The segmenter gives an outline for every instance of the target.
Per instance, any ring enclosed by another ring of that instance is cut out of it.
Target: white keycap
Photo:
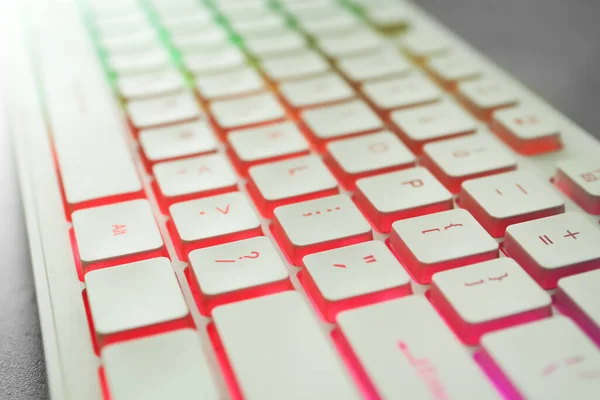
[[[196,80],[196,86],[202,98],[209,99],[209,100],[227,97],[238,96],[254,93],[264,89],[264,84],[259,74],[254,69],[246,68],[209,76],[199,76]]]
[[[463,181],[460,196],[464,206],[470,210],[475,208],[482,209],[484,214],[478,218],[487,230],[495,237],[502,237],[506,228],[510,224],[564,212],[564,201],[549,187],[528,171],[519,170],[471,180]]]
[[[397,221],[392,224],[392,232],[391,243],[394,249],[400,256],[419,283],[429,283],[433,273],[480,261],[498,257],[498,244],[482,227],[469,212],[463,209],[454,209],[448,211]]]
[[[277,14],[272,13],[258,19],[245,19],[229,21],[233,29],[242,37],[263,36],[269,35],[282,30],[286,28],[286,22],[285,18]]]
[[[309,307],[299,293],[290,291],[282,293],[218,307],[213,312],[214,322],[243,397],[248,400],[269,400],[344,399],[350,400],[361,398],[351,380],[344,370],[342,363]],[[257,358],[261,360],[259,369],[256,364]]]
[[[236,233],[260,229],[260,222],[252,206],[244,195],[238,191],[174,204],[169,209],[174,224],[180,239],[185,243],[193,242],[207,239],[224,237]]]
[[[171,65],[170,57],[166,50],[158,46],[156,47],[142,52],[122,53],[118,53],[108,57],[107,62],[110,68],[119,75],[136,74],[159,71],[159,70],[167,68]]]
[[[210,107],[213,116],[220,127],[224,129],[229,129],[251,125],[263,122],[278,120],[284,118],[286,114],[283,108],[275,96],[271,93],[265,93],[237,99],[217,101],[211,103]]]
[[[260,127],[231,131],[228,136],[228,140],[231,147],[237,156],[242,162],[249,163],[295,154],[305,153],[309,151],[309,147],[308,143],[296,125],[289,121]]]
[[[162,22],[168,32],[172,35],[183,35],[187,34],[189,35],[201,32],[214,24],[213,18],[211,14],[199,8],[195,8],[193,12],[182,10],[182,14],[177,15],[165,16],[162,20]]]
[[[462,108],[452,102],[443,101],[437,104],[428,105],[410,109],[394,111],[390,115],[392,121],[400,130],[402,135],[406,137],[408,141],[419,147],[429,141],[463,134],[473,132],[477,129],[476,120]]]
[[[106,76],[89,44],[88,37],[73,34],[67,29],[49,29],[39,36],[39,56],[40,88],[45,94],[48,127],[51,132],[66,198],[69,208],[88,201],[141,192],[142,188],[126,139],[125,125],[106,80]],[[63,60],[77,56],[77,62],[67,63]],[[57,57],[58,53],[66,56]]]
[[[222,154],[210,154],[208,155],[161,163],[154,165],[153,172],[157,183],[163,196],[170,198],[195,193],[205,193],[217,190],[223,190],[232,189],[236,186],[237,182],[235,174],[227,159]]]
[[[189,315],[189,311],[170,262],[168,258],[161,257],[113,267],[92,271],[85,275],[85,283],[95,330],[98,335],[109,335],[115,333],[167,322],[183,319]]]
[[[190,253],[190,262],[201,291],[204,296],[217,296],[242,290],[272,284],[286,280],[289,276],[286,266],[269,238],[261,236],[197,250]]]
[[[484,134],[477,134],[426,144],[423,149],[425,157],[429,159],[443,175],[442,181],[451,191],[458,192],[462,181],[469,178],[497,172],[507,171],[516,167],[516,160],[511,153],[504,146],[491,136]]]
[[[366,9],[366,15],[370,22],[381,30],[388,31],[395,31],[406,28],[410,20],[410,14],[403,4],[394,2],[389,2],[384,5],[380,5],[376,2]]]
[[[339,104],[307,110],[302,113],[302,118],[311,131],[318,139],[325,140],[357,133],[372,131],[378,130],[384,128],[383,123],[376,113],[362,100],[353,100]]]
[[[507,252],[521,264],[545,288],[552,288],[556,286],[557,277],[565,276],[591,269],[600,268],[600,248],[596,245],[600,239],[600,231],[582,215],[578,213],[565,213],[521,223],[509,226],[506,230],[505,248]]]
[[[141,129],[154,126],[186,121],[198,118],[201,114],[200,109],[194,96],[187,92],[154,98],[131,101],[127,103],[127,112],[134,126]]]
[[[325,37],[318,41],[318,45],[327,56],[333,58],[340,58],[358,55],[379,50],[383,47],[385,43],[383,38],[382,38],[372,31],[366,28],[362,28],[346,35],[339,36]]]
[[[390,301],[341,313],[337,319],[341,332],[355,355],[381,399],[500,399],[493,389],[491,384],[427,300],[421,296],[409,296],[404,298]]]
[[[434,102],[440,100],[441,96],[440,90],[430,81],[419,75],[413,74],[406,77],[378,81],[364,84],[362,88],[363,92],[373,104],[377,107],[385,110],[395,108],[400,108],[414,106]]]
[[[313,254],[304,257],[303,262],[307,272],[316,286],[320,294],[327,302],[336,302],[391,289],[403,289],[406,294],[410,292],[410,278],[394,256],[383,242],[378,241],[367,242]]]
[[[497,109],[515,105],[519,102],[519,98],[515,91],[508,82],[492,78],[483,78],[474,80],[463,82],[458,85],[458,95],[462,97],[474,110],[484,116]]]
[[[557,163],[557,170],[556,183],[572,198],[583,208],[588,212],[594,214],[600,214],[600,163],[590,158],[585,159],[579,158],[571,158]]]
[[[340,13],[331,18],[319,19],[306,19],[302,21],[301,29],[318,38],[348,34],[356,30],[360,29],[360,21],[352,15],[348,13]]]
[[[150,25],[149,20],[141,13],[133,14],[118,19],[98,20],[96,22],[96,28],[97,34],[101,37],[110,37],[134,35],[140,32],[147,30]]]
[[[567,277],[562,278],[558,281],[556,297],[558,304],[566,308],[564,310],[574,316],[572,317],[582,324],[583,329],[587,329],[588,334],[597,341],[598,333],[600,330],[600,307],[598,307],[597,296],[600,290],[600,269],[587,272]]]
[[[418,60],[422,60],[434,56],[450,52],[452,45],[446,37],[440,33],[425,29],[420,30],[418,29],[401,37],[399,40],[401,48],[408,54]]]
[[[328,73],[323,75],[300,81],[282,83],[280,86],[280,92],[286,100],[292,107],[297,108],[311,106],[339,101],[349,99],[354,96],[354,92],[351,86],[346,83],[339,75],[332,73]]]
[[[562,316],[551,318],[485,335],[482,340],[483,349],[493,360],[499,369],[503,372],[523,398],[530,400],[566,400],[570,399],[587,400],[595,400],[600,389],[600,381],[598,377],[600,370],[600,351],[577,327],[573,322]]]
[[[416,158],[394,134],[388,131],[329,142],[326,147],[328,152],[345,173],[354,176],[374,171],[392,168],[404,168],[415,164]]]
[[[218,6],[220,12],[229,20],[237,21],[254,20],[259,20],[264,17],[272,14],[273,12],[265,2],[260,0],[256,0],[253,2],[250,0],[234,2],[222,3]]]
[[[181,124],[158,128],[148,129],[140,131],[139,136],[140,144],[146,158],[152,162],[215,151],[217,148],[217,142],[209,125],[203,121]]]
[[[446,85],[452,85],[458,82],[467,80],[479,77],[482,73],[482,68],[477,62],[467,55],[459,53],[452,53],[442,56],[430,58],[426,67],[434,76]]]
[[[287,2],[284,6],[286,10],[292,14],[296,19],[302,23],[306,20],[325,19],[329,19],[341,14],[348,12],[340,6],[340,5],[330,1],[304,0],[305,1]]]
[[[147,97],[153,97],[161,95],[170,94],[180,90],[184,87],[184,82],[180,73],[174,69],[170,68],[162,71],[137,75],[126,75],[118,77],[118,86],[121,96],[127,99],[137,99]]]
[[[524,154],[528,153],[527,146],[538,147],[544,146],[541,144],[548,141],[560,142],[560,132],[552,116],[528,106],[519,106],[506,109],[501,109],[494,112],[492,116],[493,120],[491,127],[500,127],[500,134],[504,133],[508,138],[504,140],[511,145],[514,149]],[[494,132],[499,132],[495,128]]]
[[[278,207],[274,210],[274,214],[292,248],[288,256],[295,265],[300,265],[302,256],[322,249],[315,250],[310,246],[327,243],[332,244],[342,239],[371,238],[371,227],[364,217],[349,198],[343,194],[326,197]]]
[[[228,32],[218,26],[206,27],[203,31],[191,33],[187,33],[180,35],[172,35],[171,39],[174,47],[184,54],[193,54],[195,53],[215,51],[219,46],[226,46],[229,39]]]
[[[497,323],[496,330],[502,323],[509,324],[517,318],[530,319],[551,316],[551,298],[513,259],[505,257],[434,274],[432,281],[434,287],[433,292],[442,296],[452,309],[457,314],[460,321],[451,320],[459,336],[467,343],[472,345],[477,343],[483,330],[490,330],[481,324]],[[437,298],[432,294],[432,299]]]
[[[125,53],[138,52],[144,52],[160,46],[156,32],[151,28],[136,33],[132,35],[122,36],[109,36],[100,38],[100,44],[107,53],[112,55]]]
[[[307,51],[299,51],[295,54],[279,58],[267,59],[261,62],[262,68],[269,78],[275,81],[281,81],[305,78],[327,72],[330,68],[326,60],[320,55],[313,51],[305,50]]]
[[[391,228],[390,218],[400,219],[444,210],[452,208],[452,195],[426,168],[420,167],[359,179],[356,183],[360,196],[366,198],[370,211],[366,213],[381,231],[388,232]]]
[[[251,37],[244,38],[244,44],[249,51],[251,53],[258,58],[264,58],[275,57],[288,54],[292,54],[298,51],[305,49],[307,46],[305,39],[300,33],[290,30],[284,30],[275,35],[271,36]]]
[[[139,340],[133,340],[110,346],[102,351],[101,358],[112,399],[136,399],[159,400],[170,398],[185,399],[197,397],[208,400],[216,400],[220,397],[212,376],[198,336],[196,332],[189,329],[153,336]],[[168,365],[168,374],[164,369]]]
[[[337,181],[318,156],[314,155],[305,156],[256,166],[249,168],[249,175],[264,199],[268,201],[275,201],[292,198],[303,195],[337,189]]]
[[[246,63],[246,59],[242,51],[233,45],[227,45],[210,51],[196,52],[188,52],[183,55],[183,62],[186,68],[195,75],[212,74],[218,73],[243,67]]]
[[[159,249],[164,245],[151,209],[147,200],[134,200],[130,201],[76,211],[72,215],[72,221],[78,248],[80,259],[85,264],[91,263],[122,256],[137,254]]]
[[[351,81],[359,82],[384,78],[391,76],[404,75],[411,71],[411,66],[406,59],[394,50],[385,50],[379,52],[367,54],[363,56],[359,56],[340,60],[337,64],[343,74],[347,76]]]

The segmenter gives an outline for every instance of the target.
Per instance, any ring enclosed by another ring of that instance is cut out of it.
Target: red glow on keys
[[[437,163],[433,160],[425,153],[424,153],[421,159],[421,165],[429,169],[434,175],[447,189],[453,193],[457,193],[461,191],[461,185],[464,181],[502,173],[511,171],[516,169],[516,165],[510,166],[505,168],[501,168],[483,172],[464,176],[454,178],[448,175],[439,167]]]
[[[253,166],[268,163],[280,161],[304,155],[310,154],[310,150],[308,148],[307,150],[278,156],[248,162],[241,159],[235,152],[232,148],[228,148],[227,153],[232,163],[238,174],[244,177],[248,177],[248,169]]]
[[[235,376],[230,364],[224,348],[217,331],[214,323],[207,324],[207,332],[217,359],[227,387],[232,400],[243,400],[241,390],[235,378]]]
[[[86,290],[84,289],[82,293],[86,314],[92,337],[92,341],[95,353],[98,355],[100,354],[100,349],[108,345],[116,343],[150,336],[186,328],[196,328],[190,314],[183,318],[147,326],[136,328],[130,330],[104,335],[96,333]]]
[[[79,280],[83,282],[84,280],[84,276],[87,272],[103,268],[124,264],[132,263],[134,262],[152,258],[163,257],[170,258],[165,246],[164,245],[158,249],[112,258],[90,263],[83,263],[80,258],[77,243],[73,227],[69,231],[69,235],[75,263]]]
[[[443,262],[432,264],[423,264],[415,257],[408,247],[394,231],[389,238],[389,247],[396,255],[414,280],[421,284],[430,284],[433,274],[443,271],[467,265],[473,264],[498,258],[499,250],[469,256]]]
[[[237,186],[235,185],[230,186],[213,190],[192,193],[184,195],[173,197],[168,197],[163,195],[155,179],[151,185],[155,193],[161,210],[164,214],[168,214],[169,208],[172,204],[200,198],[209,197],[221,194],[232,192],[237,190]]]
[[[474,355],[474,359],[491,381],[496,389],[502,396],[503,399],[508,400],[525,400],[519,393],[515,387],[496,364],[488,353],[484,350],[479,350]]]
[[[381,400],[381,399],[372,383],[370,381],[365,371],[361,366],[359,361],[353,352],[350,345],[339,328],[335,327],[331,332],[331,336],[336,347],[352,377],[355,383],[358,387],[362,395],[365,400]]]
[[[259,236],[263,236],[263,232],[260,226],[254,229],[236,232],[233,233],[190,242],[182,240],[173,222],[170,218],[166,223],[169,234],[174,242],[176,252],[179,259],[187,261],[189,253],[194,250],[198,249],[246,239]]]
[[[579,185],[570,178],[562,171],[558,169],[555,177],[552,181],[564,194],[573,200],[582,208],[587,212],[594,215],[600,215],[600,202],[596,197],[589,194]],[[594,180],[598,179],[594,174]]]
[[[573,265],[567,267],[552,269],[543,268],[536,261],[511,235],[507,234],[504,241],[504,248],[507,254],[521,265],[521,266],[543,289],[548,290],[556,288],[559,279],[568,276],[598,269],[598,261],[594,260]]]
[[[543,218],[562,213],[564,212],[564,205],[559,208],[555,208],[544,210],[534,212],[503,219],[495,218],[489,215],[481,205],[471,196],[465,190],[461,190],[459,195],[460,203],[460,207],[469,211],[475,218],[486,230],[492,237],[497,238],[504,237],[506,228],[511,225],[532,220]]]
[[[401,297],[412,294],[412,292],[410,284],[404,286],[391,288],[377,292],[362,295],[336,301],[329,301],[322,296],[317,286],[307,269],[303,269],[297,274],[299,281],[312,301],[320,311],[324,319],[329,322],[334,323],[337,315],[341,312],[350,309],[369,305]]]
[[[373,240],[373,236],[372,231],[367,233],[341,239],[333,240],[312,245],[306,246],[294,246],[287,236],[283,228],[276,219],[270,226],[271,233],[272,233],[275,240],[286,256],[289,263],[296,266],[301,266],[303,257],[309,254],[320,252],[363,242]]]
[[[558,286],[554,296],[555,305],[562,315],[563,314],[569,316],[599,347],[600,345],[600,328],[575,302]]]
[[[546,308],[537,309],[482,323],[472,324],[464,321],[455,309],[443,294],[439,288],[434,283],[431,288],[427,293],[430,301],[444,318],[449,326],[453,329],[457,336],[467,345],[474,346],[478,344],[482,335],[489,332],[498,330],[548,317],[552,315],[551,305]]]
[[[195,274],[192,268],[189,267],[185,269],[184,273],[189,284],[195,301],[202,315],[209,316],[214,308],[218,306],[245,300],[256,297],[268,295],[288,290],[294,290],[294,289],[289,279],[283,280],[245,289],[235,291],[214,296],[210,296],[203,294]]]
[[[387,213],[383,213],[377,210],[375,207],[362,192],[358,188],[353,198],[359,208],[370,222],[379,232],[388,233],[391,231],[391,225],[396,221],[424,215],[436,213],[449,210],[453,208],[452,198],[447,202],[437,204],[433,204],[395,212]]]
[[[264,198],[253,181],[249,178],[247,185],[247,192],[262,216],[266,218],[273,218],[273,210],[280,206],[301,202],[338,194],[340,189],[336,188],[330,189],[310,193],[299,196],[296,196],[274,201],[270,201]]]
[[[152,169],[155,164],[162,162],[166,162],[182,160],[199,156],[205,155],[212,154],[216,152],[216,150],[212,150],[198,153],[188,154],[181,156],[162,159],[153,161],[147,158],[143,150],[141,148],[139,152],[140,153],[140,157],[145,168],[148,174],[154,173]]]
[[[526,155],[533,155],[546,153],[556,151],[562,149],[562,143],[558,135],[548,136],[532,139],[522,139],[515,135],[500,123],[496,121],[492,121],[489,126],[494,133],[508,145],[518,153]]]
[[[98,368],[98,373],[101,390],[103,400],[111,400],[112,398],[110,394],[110,392],[105,372],[103,367]]]

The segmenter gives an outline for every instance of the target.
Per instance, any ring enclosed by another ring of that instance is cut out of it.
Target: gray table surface
[[[600,13],[600,1],[590,0],[419,0],[420,4],[456,32],[509,71],[573,120],[598,137],[600,133],[597,122],[600,103],[600,29],[596,21]],[[0,197],[0,214],[3,228],[0,235],[0,399],[46,399],[48,395],[40,330],[38,319],[34,285],[27,245],[27,239],[21,207],[11,140],[3,130],[4,126],[0,115],[0,182],[4,192]]]

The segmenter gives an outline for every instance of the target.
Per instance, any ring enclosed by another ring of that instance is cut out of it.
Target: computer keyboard
[[[52,398],[101,400],[146,399],[427,399],[596,400],[600,391],[600,227],[600,143],[411,3],[396,0],[83,0],[50,3],[27,30],[29,51],[14,57],[24,60],[15,83],[24,95],[12,113]]]

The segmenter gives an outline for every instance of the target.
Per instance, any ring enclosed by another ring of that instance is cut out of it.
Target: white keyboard
[[[600,392],[600,144],[413,4],[400,0],[86,0],[53,3],[27,33],[32,52],[15,55],[24,62],[15,83],[25,97],[13,114],[52,398],[103,400],[171,399],[320,400],[382,399],[441,400],[457,399],[596,400]]]

